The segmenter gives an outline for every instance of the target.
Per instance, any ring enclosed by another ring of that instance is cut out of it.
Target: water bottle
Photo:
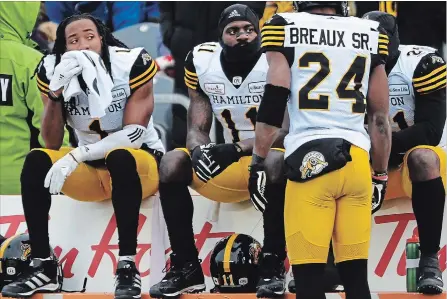
[[[406,288],[407,292],[417,292],[417,282],[419,275],[419,262],[420,258],[419,243],[419,238],[416,236],[411,237],[413,238],[407,239],[406,246]]]

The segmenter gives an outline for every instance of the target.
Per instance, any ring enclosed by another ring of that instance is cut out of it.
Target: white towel
[[[105,111],[112,101],[112,95],[111,91],[113,87],[113,82],[105,67],[101,57],[95,52],[87,50],[83,50],[79,51],[70,51],[65,53],[61,58],[61,60],[68,59],[73,59],[77,60],[82,69],[81,75],[85,82],[88,89],[87,93],[89,105],[89,111],[92,118],[100,118],[105,115]],[[64,87],[63,95],[65,100],[67,101],[72,97],[83,93],[78,80],[77,75],[70,80],[68,85]]]

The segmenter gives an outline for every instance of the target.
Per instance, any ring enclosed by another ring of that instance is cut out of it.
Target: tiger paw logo
[[[22,253],[21,254],[20,258],[22,261],[26,261],[30,256],[31,252],[31,248],[30,244],[22,243],[21,248]]]
[[[259,263],[259,260],[262,249],[259,243],[253,242],[255,243],[252,243],[249,252],[250,250],[250,254],[253,258],[253,264],[255,264],[255,265]]]
[[[301,178],[304,179],[309,178],[320,173],[324,168],[328,166],[328,164],[325,160],[325,158],[322,153],[315,151],[314,151],[307,153],[304,157],[302,162],[302,166],[300,168],[301,174]]]

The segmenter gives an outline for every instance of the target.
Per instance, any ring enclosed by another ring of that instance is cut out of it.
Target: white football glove
[[[78,167],[78,163],[75,159],[73,153],[77,149],[67,154],[53,164],[53,165],[48,172],[45,179],[44,183],[44,187],[49,189],[50,194],[58,194],[60,193],[65,181],[70,174]]]
[[[52,91],[56,91],[67,85],[73,77],[81,73],[82,72],[82,68],[79,64],[77,60],[73,59],[63,59],[55,68],[54,73],[50,81],[49,88]]]

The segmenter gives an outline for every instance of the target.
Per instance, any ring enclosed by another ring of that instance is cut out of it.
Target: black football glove
[[[372,176],[372,186],[373,190],[372,203],[372,214],[376,213],[381,207],[383,203],[385,197],[387,186],[388,180],[388,176],[387,172],[383,173],[378,173],[374,172]]]
[[[221,173],[229,166],[233,163],[238,161],[243,155],[243,152],[239,145],[235,144],[219,144],[211,147],[204,152],[202,154],[198,161],[196,174],[202,181],[207,182]]]
[[[264,159],[254,154],[253,153],[252,163],[249,167],[249,178],[248,187],[250,195],[250,199],[255,208],[263,213],[265,211],[265,207],[267,203],[267,200],[265,196],[266,180],[267,182],[266,174],[264,168],[264,162],[263,164]]]
[[[215,143],[208,143],[208,144],[197,146],[192,150],[191,156],[192,166],[198,178],[205,182],[207,182],[210,178],[209,174],[207,176],[208,171],[204,171],[204,167],[205,169],[209,163],[205,163],[204,160],[206,161],[208,158],[207,154],[210,149],[215,146]]]

